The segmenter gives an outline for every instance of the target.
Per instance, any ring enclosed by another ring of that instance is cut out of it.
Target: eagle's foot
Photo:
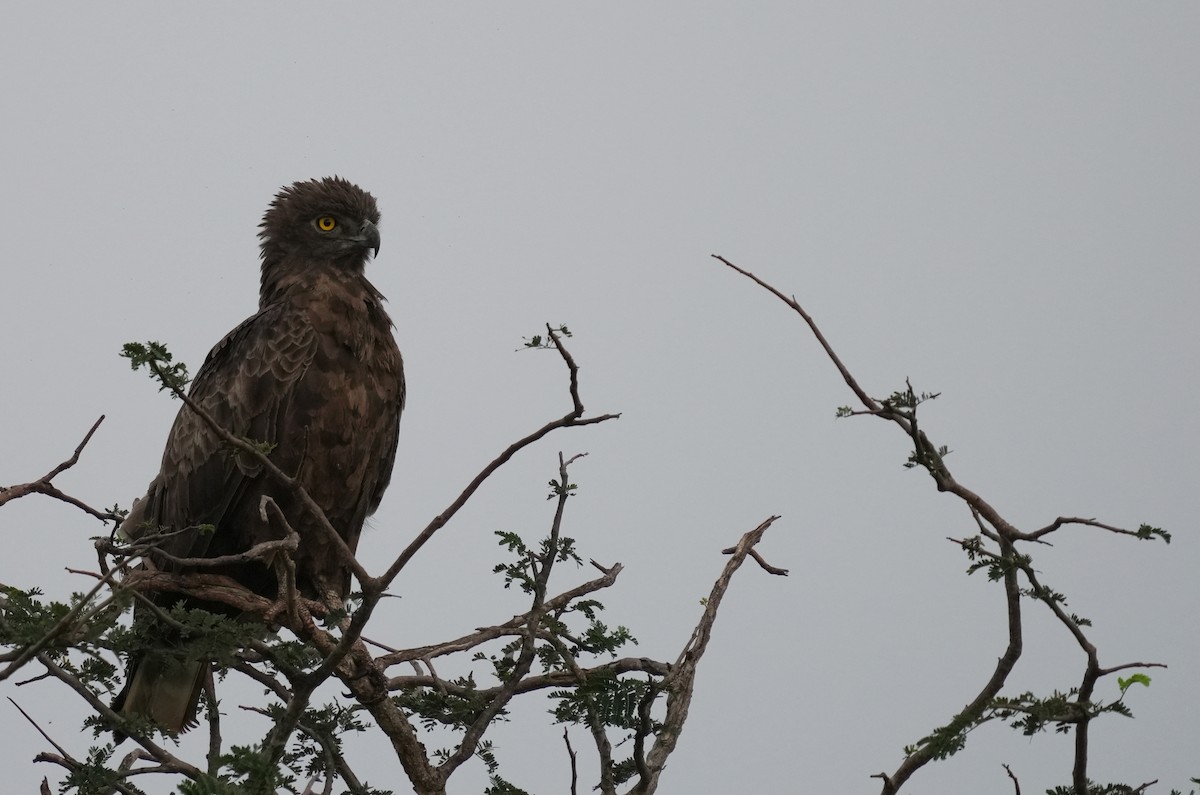
[[[353,696],[362,704],[369,707],[381,702],[390,696],[388,678],[378,666],[368,657],[365,661],[356,655],[347,660],[352,670],[343,674],[341,678],[351,688]]]

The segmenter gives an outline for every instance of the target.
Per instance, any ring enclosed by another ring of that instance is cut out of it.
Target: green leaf
[[[1136,673],[1127,678],[1118,678],[1118,682],[1120,689],[1123,693],[1132,685],[1136,683],[1144,686],[1149,687],[1152,679],[1147,675],[1142,673]]]

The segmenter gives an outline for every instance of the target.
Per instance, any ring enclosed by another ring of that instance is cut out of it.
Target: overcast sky
[[[1127,698],[1137,720],[1103,719],[1092,730],[1093,779],[1155,784],[1159,795],[1199,774],[1200,688],[1197,371],[1200,227],[1200,7],[1190,3],[665,3],[646,4],[10,4],[0,31],[3,386],[0,395],[0,484],[34,480],[68,455],[100,413],[108,417],[80,462],[57,485],[95,505],[130,504],[154,474],[176,405],[116,355],[124,341],[160,339],[192,366],[257,304],[256,223],[279,185],[337,173],[373,192],[381,205],[383,248],[368,275],[389,299],[410,387],[393,484],[359,551],[378,570],[504,446],[569,408],[562,365],[552,354],[513,351],[546,322],[569,324],[589,412],[623,412],[621,420],[551,437],[515,459],[409,567],[369,635],[404,647],[447,639],[524,609],[492,573],[495,530],[543,533],[554,507],[543,498],[559,452],[591,454],[575,464],[567,527],[586,557],[626,564],[605,617],[634,631],[638,655],[674,660],[724,559],[718,552],[770,514],[782,514],[760,549],[788,578],[746,567],[733,582],[700,674],[691,714],[661,792],[874,792],[911,744],[974,698],[1005,646],[1003,597],[944,538],[974,533],[969,514],[919,473],[904,471],[905,439],[884,422],[833,419],[852,397],[795,314],[708,256],[718,252],[798,297],[869,393],[884,396],[904,384],[942,393],[923,420],[957,476],[1025,530],[1068,514],[1133,528],[1145,521],[1176,533],[1169,548],[1077,527],[1032,552],[1044,580],[1093,622],[1102,665],[1157,660],[1171,665]],[[31,496],[0,509],[0,582],[63,594],[87,584],[62,569],[94,566],[95,521],[64,505]],[[963,754],[918,773],[913,793],[1011,793],[1007,762],[1027,793],[1069,783],[1071,741],[986,726],[973,734]],[[561,739],[536,700],[493,734],[507,777],[536,793],[566,793],[570,776]],[[1006,692],[1065,690],[1079,682],[1084,658],[1046,611],[1027,606],[1026,649]],[[53,682],[1,687],[75,755],[86,753],[82,701]],[[6,791],[28,792],[60,770],[29,761],[46,744],[5,700],[0,706]],[[370,782],[407,791],[383,743],[371,739],[349,755]],[[452,793],[480,793],[485,780],[481,766],[452,778]],[[1096,696],[1111,701],[1117,683],[1105,679]],[[562,570],[562,589],[590,575]]]

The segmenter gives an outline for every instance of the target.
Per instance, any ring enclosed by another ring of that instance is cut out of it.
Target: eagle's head
[[[259,234],[264,273],[286,260],[302,260],[309,264],[327,262],[361,272],[369,249],[377,254],[380,247],[380,236],[377,226],[380,214],[373,196],[345,179],[336,176],[295,183],[280,190],[264,215]]]

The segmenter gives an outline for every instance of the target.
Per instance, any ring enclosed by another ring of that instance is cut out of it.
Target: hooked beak
[[[354,239],[364,247],[372,249],[373,256],[377,256],[381,246],[381,240],[379,231],[376,225],[369,220],[364,220],[358,234]]]

